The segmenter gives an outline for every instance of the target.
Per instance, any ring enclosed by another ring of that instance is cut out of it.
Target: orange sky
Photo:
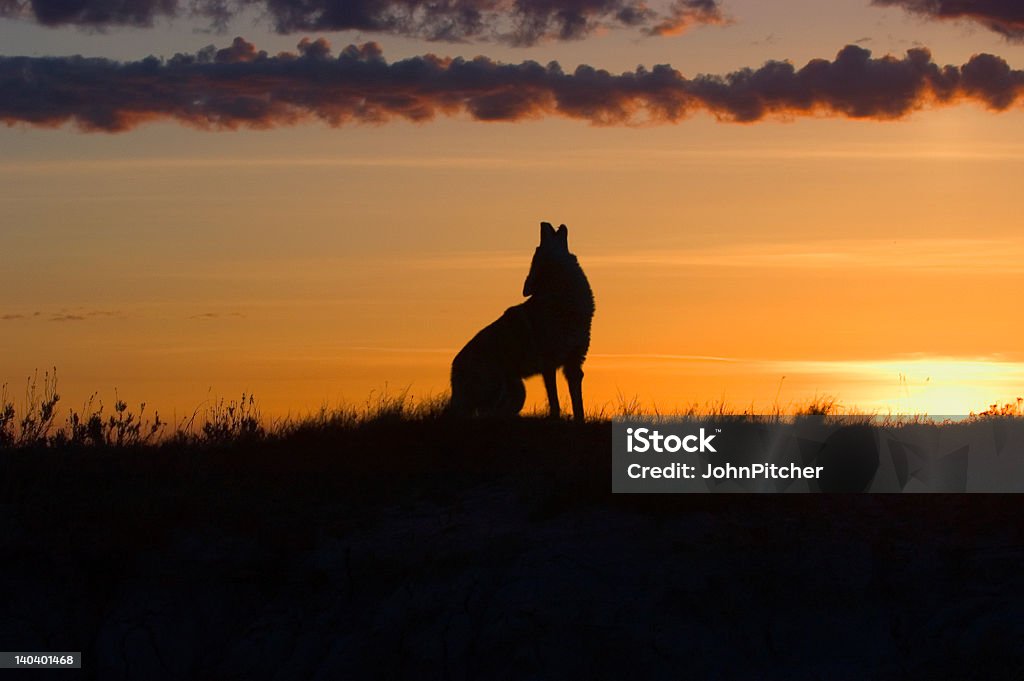
[[[0,378],[17,397],[31,371],[57,366],[65,402],[75,407],[94,391],[157,407],[165,414],[188,415],[209,396],[254,391],[268,414],[302,413],[326,403],[363,402],[372,391],[444,392],[451,356],[477,330],[518,301],[541,219],[569,225],[570,241],[596,291],[597,311],[584,391],[589,405],[615,407],[620,395],[664,408],[724,400],[738,408],[792,406],[824,393],[866,410],[962,414],[1024,393],[1019,296],[1024,256],[1017,197],[1024,145],[1019,106],[998,114],[967,103],[887,122],[815,117],[731,125],[701,113],[675,126],[603,127],[554,117],[515,123],[484,123],[458,118],[332,128],[317,123],[260,131],[203,132],[160,121],[118,135],[16,126],[0,130],[0,344]],[[821,3],[783,2],[794,21],[766,15],[756,2],[735,2],[733,25],[698,28],[676,37],[629,39],[617,34],[521,49],[483,44],[470,50],[507,61],[558,59],[564,64],[591,63],[614,70],[667,61],[682,70],[722,73],[769,58],[832,58],[842,45],[871,36],[878,54],[926,41],[940,63],[960,63],[981,50],[999,54],[1015,67],[1024,65],[1023,48],[977,26],[931,22],[856,2],[840,2],[833,17],[808,12]],[[100,36],[0,19],[4,55],[88,53],[135,59],[150,48],[135,47],[145,34],[172,51],[195,49],[196,36],[180,29],[125,29]],[[465,54],[467,47],[340,33],[329,37],[338,47],[358,37],[380,40],[390,58],[427,52]],[[248,31],[263,45],[295,45],[296,39]],[[538,382],[530,382],[530,401],[544,402]]]

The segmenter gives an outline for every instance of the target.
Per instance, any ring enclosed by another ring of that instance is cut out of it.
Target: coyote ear
[[[567,249],[567,239],[568,233],[566,225],[562,224],[558,229],[556,235],[560,243]]]
[[[541,244],[547,242],[550,238],[555,236],[555,231],[553,227],[550,223],[546,222],[542,222],[540,232]]]

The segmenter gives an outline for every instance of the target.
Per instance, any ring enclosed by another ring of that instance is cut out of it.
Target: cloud
[[[48,320],[52,322],[66,322],[83,321],[91,319],[116,317],[121,316],[121,312],[106,310],[92,310],[84,312],[68,312],[64,311],[52,314]]]
[[[211,320],[229,318],[243,318],[246,316],[239,312],[227,312],[223,313],[219,312],[205,312],[196,314],[190,316],[191,319]]]
[[[70,24],[93,27],[102,27],[114,25],[151,26],[155,18],[163,16],[173,16],[179,12],[178,0],[0,0],[0,17],[26,17],[48,26],[56,26]]]
[[[297,52],[271,56],[237,37],[229,49],[208,47],[195,54],[179,54],[165,61],[153,57],[131,62],[79,57],[0,57],[0,119],[9,125],[56,126],[71,122],[84,130],[119,132],[150,120],[170,120],[205,129],[268,128],[317,119],[335,127],[355,122],[381,123],[396,119],[423,122],[439,116],[465,115],[478,121],[514,121],[559,116],[607,125],[679,122],[702,110],[724,121],[750,123],[771,117],[830,116],[863,119],[897,119],[922,108],[975,102],[997,112],[1018,104],[1024,85],[1024,74],[993,54],[979,54],[961,67],[936,65],[927,49],[913,48],[903,57],[872,57],[871,51],[850,44],[831,61],[816,58],[799,69],[788,62],[771,61],[756,69],[742,69],[723,76],[703,75],[689,78],[665,64],[615,75],[583,64],[568,74],[557,62],[505,64],[481,56],[470,60],[426,55],[388,63],[377,44],[349,45],[334,57],[326,40],[300,41]]]
[[[716,0],[677,0],[672,4],[669,14],[644,31],[649,35],[678,35],[697,25],[722,25],[730,23]]]
[[[258,8],[278,32],[353,30],[387,33],[436,41],[462,42],[480,40],[496,40],[518,45],[529,45],[548,40],[570,40],[583,38],[601,29],[621,27],[634,28],[650,35],[677,34],[695,25],[726,23],[717,0],[675,0],[659,12],[642,0],[0,0],[0,16],[27,18],[48,26],[73,25],[96,28],[120,25],[151,27],[156,19],[189,15],[202,17],[214,27],[223,29],[234,16],[248,8]]]
[[[954,20],[961,19],[977,22],[1013,41],[1024,41],[1024,4],[1019,0],[873,0],[873,4],[880,6],[893,6],[934,19]]]

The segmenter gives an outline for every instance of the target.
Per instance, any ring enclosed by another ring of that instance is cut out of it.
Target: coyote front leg
[[[582,391],[582,381],[584,373],[580,364],[572,364],[564,366],[563,370],[567,380],[572,406],[573,419],[578,422],[584,422],[584,417]]]
[[[549,418],[560,418],[560,407],[557,389],[556,374],[557,369],[552,369],[547,369],[542,372],[548,400],[549,404]]]

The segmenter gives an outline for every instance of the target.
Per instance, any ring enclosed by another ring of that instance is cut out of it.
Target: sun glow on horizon
[[[995,358],[909,357],[872,360],[776,360],[636,354],[594,357],[593,376],[602,383],[616,372],[634,372],[646,379],[639,381],[653,388],[650,393],[633,392],[623,395],[645,406],[669,412],[716,404],[740,411],[793,413],[820,398],[834,400],[838,409],[856,413],[914,415],[964,415],[981,412],[995,405],[1013,403],[1024,390],[1024,363]],[[622,385],[616,382],[616,394],[610,408],[621,398]]]
[[[779,360],[641,353],[597,353],[588,358],[584,391],[587,412],[611,417],[630,409],[663,414],[720,411],[761,414],[796,413],[814,403],[832,403],[837,414],[960,416],[981,412],[995,405],[1013,404],[1024,390],[1024,363],[997,358],[909,357],[873,360],[829,361]],[[74,372],[60,371],[61,409],[78,409],[97,391],[97,399],[113,404],[116,395],[134,407],[146,401],[148,414],[158,410],[165,421],[174,423],[221,400],[237,399],[242,393],[254,396],[265,419],[297,418],[340,407],[362,407],[382,397],[406,396],[413,403],[444,398],[448,390],[447,368],[454,351],[449,348],[346,347],[330,357],[296,356],[289,361],[238,365],[257,369],[249,380],[221,380],[205,385],[186,378],[177,380],[169,376],[136,379],[129,390],[107,389]],[[543,385],[537,376],[527,380],[528,396],[525,413],[545,413],[546,407]],[[563,407],[569,408],[565,380],[559,375],[559,390]],[[10,381],[6,387],[8,398],[18,397],[22,386]]]

